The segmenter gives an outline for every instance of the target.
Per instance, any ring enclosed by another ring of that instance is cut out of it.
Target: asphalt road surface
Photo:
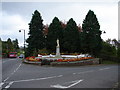
[[[5,88],[58,88],[62,89],[71,88],[113,88],[115,83],[119,82],[118,81],[118,73],[120,73],[118,70],[119,66],[117,65],[92,65],[86,66],[62,67],[43,66],[38,65],[26,64],[22,63],[22,60],[20,59],[16,59],[13,58],[9,59],[2,59],[2,82],[0,83],[0,87]]]

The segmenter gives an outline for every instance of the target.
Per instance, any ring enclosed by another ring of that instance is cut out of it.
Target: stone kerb
[[[79,61],[69,62],[51,62],[51,64],[49,64],[53,66],[66,65],[92,65],[99,64],[99,58],[95,58],[93,59],[83,60]]]

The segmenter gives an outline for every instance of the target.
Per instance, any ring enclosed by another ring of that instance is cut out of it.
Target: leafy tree
[[[26,52],[27,56],[29,56],[33,55],[33,52],[36,52],[36,54],[35,54],[36,56],[39,50],[44,48],[45,43],[45,39],[43,33],[43,21],[40,13],[36,10],[35,10],[30,23],[29,24],[29,30],[30,30],[28,34],[29,34],[29,38],[25,41],[28,43],[28,47]]]
[[[18,40],[19,39],[17,39],[13,40],[13,42],[14,50],[17,51],[19,49]]]
[[[7,41],[2,41],[2,57],[7,57],[8,53],[8,46]]]
[[[115,39],[113,39],[112,41],[113,47],[114,45],[117,49],[118,48],[120,43]]]
[[[117,57],[119,57],[120,59],[120,47],[118,47],[117,52]]]
[[[101,41],[102,43],[101,35],[100,26],[96,16],[93,11],[89,10],[89,11],[86,16],[84,20],[82,25],[82,29],[83,31],[81,37],[82,35],[82,45],[81,45],[83,49],[84,52],[89,53],[92,55],[95,55],[96,56],[100,51],[102,47]]]
[[[74,21],[72,17],[67,23],[67,25],[64,30],[63,35],[63,43],[64,41],[63,46],[64,51],[66,51],[70,53],[74,52],[78,52],[79,50],[79,33],[78,28],[75,21]]]
[[[10,38],[8,38],[6,46],[8,50],[8,52],[10,52],[14,51],[13,43],[12,42]]]
[[[57,17],[53,17],[55,18],[52,20],[52,22],[48,28],[47,42],[47,49],[52,50],[50,51],[55,52],[56,48],[56,44],[57,46],[56,41],[58,39],[59,39],[60,45],[60,49],[62,46],[62,27],[61,23]]]
[[[102,44],[102,48],[101,53],[109,56],[115,56],[116,54],[116,50],[115,46],[113,46],[107,42],[104,42],[103,40]]]
[[[112,41],[109,37],[106,41],[107,43],[111,44],[111,40]]]
[[[120,60],[120,42],[118,40],[117,43],[117,58],[118,56]],[[120,61],[119,60],[119,62],[120,62]]]

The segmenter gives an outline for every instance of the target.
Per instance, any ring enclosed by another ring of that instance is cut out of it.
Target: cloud
[[[61,6],[58,2],[55,6],[57,7],[50,9],[50,7],[44,15],[43,15],[47,22],[47,23],[51,23],[53,18],[56,16],[61,20],[64,21],[64,20],[67,21],[71,18],[73,18],[76,22],[77,24],[81,24],[82,26],[83,20],[84,20],[86,15],[90,9],[93,10],[97,17],[101,27],[100,29],[107,32],[105,33],[107,34],[102,34],[102,38],[105,40],[109,38],[114,39],[114,38],[118,39],[118,8],[117,3],[110,3],[106,2],[108,3],[61,3]]]
[[[49,2],[44,3],[40,2],[29,3],[31,2],[25,3],[24,2],[22,3],[3,3],[3,10],[0,14],[2,13],[2,18],[0,18],[2,22],[1,24],[0,22],[0,27],[3,27],[1,28],[0,29],[0,37],[2,37],[2,40],[7,40],[7,38],[9,38],[13,39],[18,38],[19,43],[23,46],[23,32],[19,33],[18,30],[21,29],[25,29],[26,31],[26,39],[28,36],[28,23],[29,23],[32,16],[33,11],[37,9],[41,14],[44,21],[43,23],[46,24],[50,24],[55,16],[57,16],[60,20],[65,21],[63,20],[67,21],[71,18],[73,18],[76,22],[77,24],[81,24],[82,26],[83,20],[84,20],[87,13],[90,9],[93,10],[97,17],[101,27],[100,29],[106,31],[106,34],[102,34],[102,38],[105,40],[109,38],[113,39],[114,38],[118,39],[118,6],[116,2],[112,2],[112,0],[111,0],[110,4],[109,1],[103,2],[91,2],[85,1],[87,2],[82,1],[77,3],[71,2],[62,2],[58,3],[54,2],[47,3]]]
[[[4,11],[2,11],[2,22],[0,26],[1,28],[2,26],[2,29],[0,33],[0,35],[2,38],[2,40],[7,40],[9,38],[14,39],[18,38],[16,39],[19,39],[19,42],[22,43],[23,41],[23,37],[19,32],[20,29],[24,29],[28,31],[28,22],[24,20],[24,18],[22,16],[18,15],[11,15]]]

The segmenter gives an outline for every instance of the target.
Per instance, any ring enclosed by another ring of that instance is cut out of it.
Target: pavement
[[[6,59],[2,59],[2,82],[0,83],[0,87],[8,89],[9,88],[56,88],[62,89],[73,88],[110,88],[114,88],[115,84],[118,83],[118,74],[120,73],[119,68],[120,70],[120,66],[116,65],[93,65],[85,66],[67,67],[59,67],[45,66],[29,64],[22,63],[22,59],[12,58],[8,58]],[[117,88],[116,86],[115,88]]]

